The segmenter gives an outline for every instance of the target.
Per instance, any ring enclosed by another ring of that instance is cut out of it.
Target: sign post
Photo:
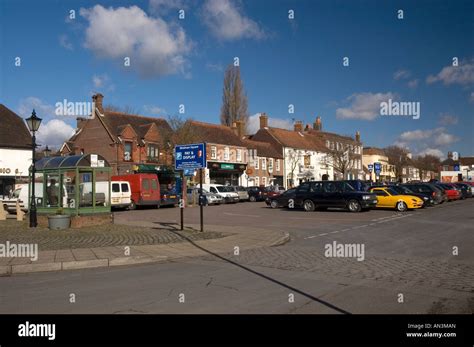
[[[201,232],[203,232],[203,196],[202,192],[203,178],[203,169],[207,167],[206,152],[206,146],[204,142],[199,144],[195,144],[179,145],[175,146],[175,169],[178,171],[182,171],[181,176],[183,180],[183,188],[182,199],[180,200],[181,222],[181,230],[184,230],[184,218],[185,196],[187,189],[184,179],[185,171],[200,169],[200,190],[199,194],[200,214],[200,220]]]

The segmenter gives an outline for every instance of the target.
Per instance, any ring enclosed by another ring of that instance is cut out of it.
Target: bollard
[[[25,212],[21,210],[19,200],[17,200],[16,203],[16,217],[17,221],[23,221],[23,220],[25,213]]]
[[[7,219],[7,215],[8,213],[9,212],[5,211],[4,207],[3,202],[4,201],[0,200],[0,220],[5,220]]]

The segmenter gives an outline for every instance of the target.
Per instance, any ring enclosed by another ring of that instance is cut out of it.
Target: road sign
[[[381,171],[381,163],[377,163],[379,162],[375,163],[374,164],[374,169],[375,173],[377,176],[380,175]]]
[[[373,169],[373,165],[372,164],[368,164],[368,169],[370,173],[371,173]]]
[[[454,171],[460,171],[460,165],[459,164],[455,164],[454,167]]]
[[[206,148],[204,143],[197,144],[179,145],[175,146],[175,170],[194,169],[198,169],[205,168],[207,164],[206,161]]]
[[[188,176],[190,177],[194,176],[195,172],[195,169],[184,169],[184,176]]]

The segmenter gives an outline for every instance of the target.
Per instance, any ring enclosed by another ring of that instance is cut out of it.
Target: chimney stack
[[[238,120],[234,123],[236,123],[236,127],[237,137],[238,135],[240,139],[241,138],[245,135],[244,132],[245,132],[244,129],[245,128],[244,123],[242,120]]]
[[[95,107],[93,110],[93,114],[95,113],[95,109],[96,107],[99,111],[99,112],[103,114],[104,113],[103,106],[103,100],[104,96],[102,94],[98,93],[94,95],[93,94],[92,98],[94,105],[95,103]]]
[[[360,139],[360,132],[358,131],[356,131],[355,138],[356,142],[361,142]]]
[[[322,130],[322,126],[321,117],[319,116],[317,116],[316,120],[315,120],[313,128],[314,128],[314,130],[320,131]]]
[[[295,121],[294,127],[294,131],[301,132],[303,131],[303,122],[301,121]]]
[[[261,113],[259,118],[260,120],[260,129],[262,129],[268,127],[268,115],[267,117],[266,113]]]

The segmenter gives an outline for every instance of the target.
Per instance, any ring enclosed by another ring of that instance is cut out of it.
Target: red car
[[[437,184],[437,186],[444,190],[447,195],[448,199],[448,201],[459,200],[461,197],[461,193],[458,188],[453,185],[449,183],[439,183],[441,184]]]
[[[267,198],[269,198],[270,199],[280,195],[281,194],[285,191],[284,187],[274,187],[270,186],[265,188],[267,192]]]
[[[151,206],[160,207],[161,203],[160,187],[158,177],[156,174],[150,174],[139,173],[135,174],[130,174],[124,175],[112,176],[112,180],[124,181],[128,181],[130,183],[131,191],[131,202],[130,209],[134,209],[137,206]]]

